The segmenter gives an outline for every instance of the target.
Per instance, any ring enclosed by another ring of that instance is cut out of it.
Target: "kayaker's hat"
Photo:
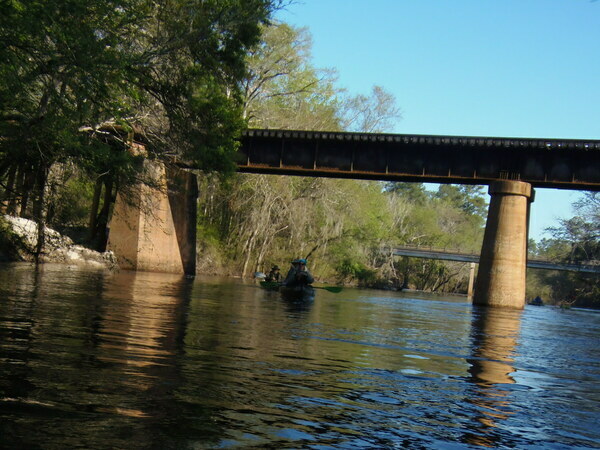
[[[275,264],[272,268],[272,270],[280,270],[280,268],[276,265]]]

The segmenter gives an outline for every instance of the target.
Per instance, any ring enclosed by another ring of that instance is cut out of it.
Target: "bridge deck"
[[[600,190],[600,141],[588,140],[533,139],[509,138],[441,136],[272,130],[260,130],[252,129],[246,131],[242,139],[238,170],[242,172],[403,181],[472,184],[489,184],[492,180],[505,179],[525,181],[537,187],[545,187],[592,190]]]

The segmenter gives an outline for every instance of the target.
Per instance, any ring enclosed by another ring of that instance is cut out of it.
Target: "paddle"
[[[311,286],[315,289],[323,289],[333,293],[338,293],[342,291],[343,287],[337,286]],[[263,288],[269,289],[273,289],[278,288],[282,284],[278,282],[273,282],[261,281],[260,284]]]
[[[343,287],[337,286],[323,286],[325,287],[317,286],[313,286],[313,288],[318,289],[323,289],[333,293],[338,293],[342,291]]]

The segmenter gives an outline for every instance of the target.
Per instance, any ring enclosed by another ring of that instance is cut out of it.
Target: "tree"
[[[597,263],[600,259],[600,195],[596,192],[586,192],[582,200],[574,204],[575,216],[569,219],[561,220],[559,227],[553,227],[548,229],[553,235],[552,239],[544,239],[537,246],[537,256],[543,257],[561,262]],[[540,271],[535,278],[551,288],[551,301],[557,303],[566,301],[581,306],[591,306],[598,307],[600,296],[600,291],[597,274],[591,274],[572,272]]]
[[[435,196],[440,199],[445,200],[456,206],[470,216],[476,216],[482,219],[482,225],[487,215],[487,204],[483,190],[483,186],[477,185],[463,185],[442,184],[441,183]]]
[[[266,176],[244,174],[222,181],[207,176],[203,181],[199,227],[206,267],[221,261],[217,254],[227,254],[225,266],[245,276],[292,257],[310,257],[311,267],[320,277],[355,282],[364,286],[400,287],[408,274],[413,286],[429,290],[466,290],[469,270],[461,265],[419,260],[403,261],[394,256],[392,249],[401,244],[449,245],[469,239],[468,247],[480,246],[483,229],[476,189],[457,187],[453,190],[460,201],[449,195],[437,197],[418,183],[387,183],[316,178]],[[310,62],[310,37],[305,30],[279,24],[264,29],[264,41],[249,57],[249,77],[243,85],[245,94],[244,111],[250,126],[318,130],[386,131],[399,116],[394,97],[375,86],[370,96],[352,96],[335,85],[335,72],[315,69]]]
[[[24,1],[16,0],[0,4],[0,179],[5,179],[5,196],[20,197],[21,213],[27,214],[28,192],[33,189],[35,200],[32,214],[38,222],[40,233],[38,254],[42,252],[46,204],[45,193],[48,174],[54,164],[72,161],[87,168],[95,179],[103,183],[109,201],[113,187],[131,181],[123,175],[135,175],[135,157],[125,150],[131,145],[133,133],[144,135],[148,157],[170,162],[178,157],[207,170],[232,171],[237,136],[243,127],[240,81],[245,74],[245,54],[258,40],[261,27],[279,0],[167,0],[156,2],[145,0],[74,0]]]
[[[393,198],[401,199],[407,203],[409,212],[403,219],[396,235],[400,245],[409,245],[459,249],[465,252],[476,252],[480,250],[483,236],[485,217],[485,200],[482,196],[481,188],[468,186],[440,185],[437,192],[427,191],[422,183],[397,183],[385,183],[385,191]],[[396,272],[403,274],[404,284],[408,283],[413,287],[420,290],[448,292],[466,292],[468,286],[469,268],[466,264],[404,257],[396,263]]]
[[[281,23],[265,27],[261,44],[251,51],[248,57],[249,72],[243,84],[244,94],[244,114],[251,127],[337,131],[341,129],[338,113],[338,95],[340,90],[335,87],[336,75],[334,71],[329,69],[317,69],[310,63],[312,39],[306,28],[295,28],[286,24]]]
[[[367,96],[359,94],[345,99],[342,108],[342,126],[345,130],[376,133],[390,132],[395,122],[401,118],[400,110],[397,106],[395,96],[388,92],[381,86],[373,86],[371,96]]]
[[[351,234],[360,233],[356,218],[361,216],[356,206],[364,191],[369,189],[381,196],[380,183],[359,183],[340,180],[250,175],[239,175],[218,186],[214,184],[207,195],[201,198],[200,232],[212,236],[218,234],[231,255],[244,255],[231,263],[244,275],[261,268],[262,264],[288,259],[289,255],[310,256],[313,264],[320,264],[321,273],[333,272],[332,249],[341,241],[347,248]],[[296,29],[284,23],[265,28],[262,43],[248,56],[249,76],[243,85],[246,95],[244,105],[245,114],[251,126],[319,130],[341,130],[341,107],[346,97],[345,91],[335,87],[335,72],[315,68],[310,61],[310,36],[305,29]],[[203,249],[207,256],[216,253]]]
[[[386,182],[384,187],[387,192],[394,193],[405,198],[412,203],[422,205],[426,203],[430,196],[423,183],[401,182]]]
[[[382,132],[390,129],[396,120],[400,119],[400,111],[396,104],[396,98],[380,86],[374,86],[370,96],[360,94],[352,96],[346,90],[336,87],[337,75],[336,70],[315,68],[311,62],[311,37],[306,28],[295,28],[282,22],[264,29],[262,43],[250,53],[248,60],[249,74],[243,85],[245,94],[244,111],[251,127],[259,127],[310,130],[337,131]]]

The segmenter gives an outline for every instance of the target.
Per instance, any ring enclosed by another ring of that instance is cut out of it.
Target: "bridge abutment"
[[[152,181],[152,185],[140,184],[134,186],[131,193],[127,197],[118,193],[111,220],[108,244],[107,248],[115,253],[120,267],[124,269],[145,271],[195,274],[196,264],[196,224],[197,198],[198,194],[196,176],[191,173],[175,169],[167,169],[162,164],[146,161],[146,169]]]
[[[474,294],[473,303],[481,305],[506,307],[520,309],[524,307],[525,299],[529,206],[533,198],[533,187],[528,183],[518,181],[502,180],[493,182],[488,189],[491,197]]]

